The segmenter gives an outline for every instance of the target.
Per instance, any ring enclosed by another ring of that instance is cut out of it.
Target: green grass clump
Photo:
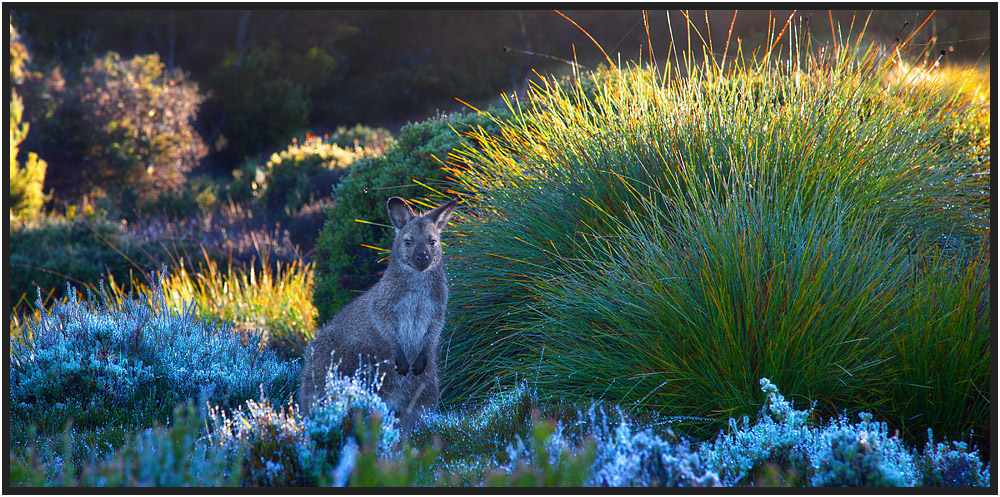
[[[183,263],[165,276],[163,282],[163,292],[169,307],[178,308],[194,303],[194,315],[205,321],[219,323],[232,323],[236,333],[261,332],[265,344],[285,358],[300,357],[316,329],[316,312],[312,305],[313,275],[311,264],[294,261],[286,265],[279,262],[274,266],[267,260],[263,260],[258,269],[252,262],[248,268],[233,265],[231,260],[225,269],[203,252],[204,260],[195,268],[188,269]],[[135,281],[132,286],[143,286],[141,282]]]
[[[895,61],[876,47],[829,46],[822,57],[796,50],[788,59],[737,60],[725,73],[710,61],[674,79],[649,69],[612,69],[580,78],[578,85],[536,85],[526,105],[511,105],[514,116],[493,135],[476,135],[480,147],[461,152],[465,163],[450,170],[472,213],[449,249],[452,303],[442,354],[445,399],[482,398],[491,383],[537,374],[540,398],[600,399],[656,410],[665,415],[722,419],[756,411],[755,382],[768,375],[831,415],[836,408],[867,409],[909,434],[920,434],[929,425],[957,439],[987,432],[988,316],[988,243],[981,160],[948,137],[965,114],[981,109],[953,87],[932,90],[907,82],[885,85]],[[956,366],[936,377],[932,365]]]

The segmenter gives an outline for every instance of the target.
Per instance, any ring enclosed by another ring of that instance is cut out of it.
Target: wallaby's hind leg
[[[436,410],[439,398],[439,388],[437,375],[422,374],[415,377],[410,376],[409,394],[406,405],[401,407],[401,409],[396,413],[399,418],[402,425],[407,428],[412,428],[423,414],[428,411]]]
[[[300,381],[300,386],[298,394],[298,402],[301,414],[307,414],[311,410],[311,406],[313,399],[316,382],[314,377],[316,368],[311,364],[313,360],[312,353],[313,347],[307,347],[303,359],[302,377]]]

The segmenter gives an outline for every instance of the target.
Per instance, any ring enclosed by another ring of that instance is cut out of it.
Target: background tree
[[[12,88],[9,106],[9,187],[8,198],[11,218],[29,218],[38,215],[48,197],[42,191],[47,165],[35,152],[29,152],[26,162],[22,165],[18,158],[20,144],[27,138],[29,124],[21,122],[24,108],[21,97]],[[29,57],[26,47],[20,41],[11,19],[9,17],[9,50],[10,54],[9,77],[11,82],[15,84],[23,80],[25,68]]]

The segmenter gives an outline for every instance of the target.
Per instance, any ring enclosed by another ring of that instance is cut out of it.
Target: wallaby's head
[[[405,200],[394,196],[388,200],[387,206],[390,219],[396,233],[391,256],[404,266],[420,272],[436,265],[440,262],[442,255],[440,240],[441,231],[448,222],[457,204],[456,200],[451,200],[422,215],[417,215]]]

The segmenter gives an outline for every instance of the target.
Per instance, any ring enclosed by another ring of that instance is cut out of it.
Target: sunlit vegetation
[[[495,97],[492,84],[518,71],[485,72],[497,57],[455,58],[432,71],[428,51],[385,70],[385,59],[351,67],[367,84],[341,74],[344,62],[372,47],[340,44],[361,36],[356,20],[294,14],[306,40],[332,39],[305,47],[291,37],[216,47],[222,62],[196,79],[163,54],[121,56],[66,42],[59,53],[76,66],[34,60],[10,18],[11,65],[9,274],[9,452],[10,486],[555,486],[666,487],[989,486],[991,430],[991,67],[953,63],[905,33],[889,44],[867,32],[865,21],[819,30],[814,19],[770,19],[758,48],[730,33],[721,41],[686,12],[672,19],[665,58],[643,12],[646,47],[635,60],[615,60],[597,42],[598,69],[550,56],[573,70],[535,76],[529,90]],[[439,352],[442,406],[407,431],[378,395],[378,380],[335,369],[326,380],[326,395],[304,416],[296,400],[303,350],[320,325],[378,279],[393,240],[384,215],[388,196],[401,196],[424,208],[449,197],[461,200],[444,245],[451,302]],[[404,103],[425,109],[431,97],[459,88],[492,102],[389,129],[359,125],[309,129],[316,115],[362,115],[359,101],[378,111]],[[198,23],[176,13],[159,24],[137,12],[126,19],[150,29]],[[254,18],[245,11],[238,20],[255,37]],[[369,37],[393,31],[367,25]]]

